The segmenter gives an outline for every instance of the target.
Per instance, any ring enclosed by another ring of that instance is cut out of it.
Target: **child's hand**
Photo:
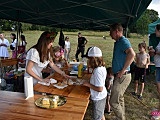
[[[84,81],[83,84],[83,85],[88,87],[90,83],[88,81]]]
[[[145,65],[145,69],[148,69],[148,65]]]

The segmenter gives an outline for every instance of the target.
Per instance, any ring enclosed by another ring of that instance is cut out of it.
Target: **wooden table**
[[[17,70],[18,66],[18,59],[16,58],[11,58],[9,59],[1,59],[0,62],[0,67],[4,67],[11,66],[9,67],[11,68],[7,69],[4,68],[4,73],[9,72],[15,64]]]
[[[70,85],[63,89],[59,89],[53,86],[54,85],[46,86],[40,84],[36,84],[34,87],[34,91],[44,93],[55,94],[64,96],[68,97],[72,97],[79,98],[89,99],[90,95],[90,91],[88,87],[81,85]],[[50,77],[55,79],[59,81],[64,81],[62,80],[66,78],[64,78],[60,75],[58,73],[54,73],[56,74],[53,74],[53,76],[50,76]],[[83,75],[82,79],[89,80],[91,75],[92,74],[84,74],[84,77]]]
[[[83,99],[70,97],[66,97],[67,101],[64,105],[56,108],[48,109],[44,109],[37,107],[34,103],[34,101],[38,98],[42,97],[42,95],[36,95],[33,97],[26,100],[25,99],[24,93],[13,92],[5,91],[0,91],[0,120],[14,120],[18,119],[23,120],[65,120],[83,120],[89,101],[88,99]]]

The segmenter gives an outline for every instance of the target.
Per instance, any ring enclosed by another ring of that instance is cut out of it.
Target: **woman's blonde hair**
[[[53,62],[56,62],[55,58],[56,58],[55,52],[56,53],[57,52],[61,52],[61,49],[63,49],[59,46],[55,46],[51,49],[53,49]],[[58,61],[60,62],[64,60],[63,59],[62,56],[61,56]]]

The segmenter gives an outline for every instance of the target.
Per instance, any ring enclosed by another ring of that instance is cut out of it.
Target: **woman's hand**
[[[66,78],[72,78],[68,75],[64,73],[66,72],[62,71],[61,75]]]
[[[48,83],[50,82],[50,79],[46,78],[42,80],[45,82]]]

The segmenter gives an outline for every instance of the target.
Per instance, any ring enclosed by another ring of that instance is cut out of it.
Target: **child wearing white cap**
[[[107,91],[105,85],[105,81],[107,74],[107,72],[103,61],[102,54],[101,50],[97,47],[92,47],[88,52],[88,58],[89,62],[88,62],[90,67],[93,68],[93,72],[91,77],[90,82],[84,82],[83,85],[88,87],[90,88],[91,98],[92,102],[93,100],[93,112],[90,113],[93,113],[92,118],[94,120],[105,120],[104,113],[105,106],[106,102]]]

